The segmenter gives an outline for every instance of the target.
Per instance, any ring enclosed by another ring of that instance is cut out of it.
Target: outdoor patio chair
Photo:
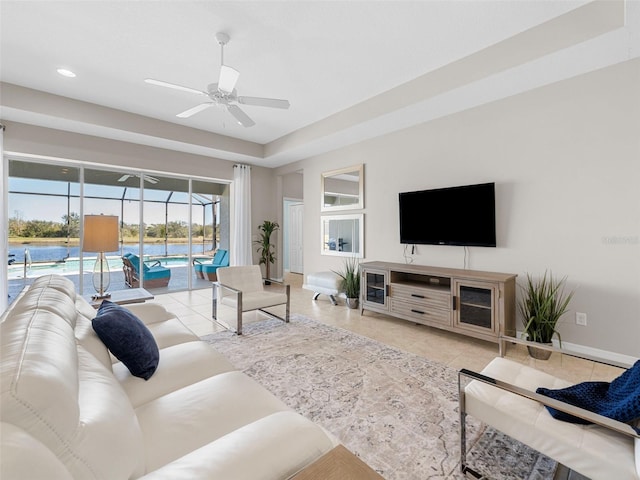
[[[289,322],[290,306],[290,285],[271,280],[273,285],[268,288],[264,288],[261,270],[257,264],[249,266],[240,266],[222,267],[217,270],[218,281],[213,283],[213,292],[212,315],[214,320],[218,320],[218,303],[235,309],[236,325],[236,334],[242,335],[242,316],[243,312],[258,310],[272,317],[277,318],[287,323]],[[286,305],[284,318],[263,310],[266,308],[280,305]]]
[[[497,356],[479,373],[463,369],[459,373],[461,469],[464,474],[481,479],[481,472],[475,472],[467,463],[465,417],[469,415],[536,450],[559,463],[554,479],[568,478],[571,470],[594,480],[640,480],[640,430],[635,430],[631,425],[542,394],[546,391],[570,388],[575,403],[577,397],[575,391],[580,390],[585,384],[573,385],[569,382],[523,364]],[[637,405],[636,393],[625,399],[608,392],[615,402],[623,401],[625,415],[629,415],[626,404]],[[535,344],[540,348],[594,361],[598,359],[552,347]],[[637,392],[638,385],[632,385],[626,377],[622,383],[625,389]],[[512,337],[501,337],[500,342],[529,343]],[[567,413],[572,422],[583,421],[588,425],[559,420],[553,417],[560,416],[566,418]],[[628,369],[625,375],[632,373],[637,376],[637,370]],[[588,402],[592,403],[595,396],[589,396]],[[545,389],[536,394],[538,387]],[[553,415],[548,411],[547,406],[553,410]],[[621,367],[626,365],[614,364]]]
[[[158,288],[168,286],[171,275],[171,269],[161,266],[160,262],[156,261],[149,265],[144,262],[140,262],[140,258],[134,254],[126,253],[122,258],[126,285],[131,288],[140,288],[140,264],[142,263],[144,286],[146,288]]]
[[[197,277],[202,279],[206,278],[210,281],[217,281],[217,269],[221,267],[225,267],[229,266],[229,258],[228,251],[224,249],[218,249],[211,261],[204,261],[201,259],[193,259],[194,270]]]

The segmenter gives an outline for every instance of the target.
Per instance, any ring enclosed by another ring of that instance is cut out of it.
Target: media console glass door
[[[484,330],[495,331],[495,306],[496,288],[484,285],[480,285],[458,281],[455,282],[456,302],[455,322],[457,327],[466,328],[477,330]]]
[[[362,280],[361,284],[362,288],[362,306],[374,309],[375,310],[387,310],[387,295],[388,275],[387,271],[365,268],[362,271]]]

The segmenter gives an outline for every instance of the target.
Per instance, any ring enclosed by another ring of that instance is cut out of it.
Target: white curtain
[[[2,229],[0,229],[0,314],[5,311],[8,305],[8,271],[7,267],[8,261],[8,208],[7,203],[8,199],[5,166],[3,139],[5,129],[4,125],[0,124],[0,184],[2,185],[0,201],[0,225],[2,225]]]
[[[246,165],[234,165],[233,202],[233,212],[234,228],[231,235],[232,239],[230,251],[230,265],[240,266],[253,264],[252,253],[251,198],[251,173],[250,166]]]

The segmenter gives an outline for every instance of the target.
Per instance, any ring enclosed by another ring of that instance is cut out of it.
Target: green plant
[[[524,334],[528,340],[539,343],[551,343],[553,336],[557,335],[561,345],[561,337],[556,327],[561,316],[567,311],[568,305],[575,292],[572,291],[565,295],[564,288],[566,277],[559,280],[554,279],[552,274],[545,271],[543,277],[536,281],[528,273],[526,286],[522,287],[523,297],[518,305],[523,318],[524,328]]]
[[[258,228],[260,231],[260,239],[253,242],[258,245],[257,251],[260,255],[259,264],[265,264],[266,278],[270,279],[270,264],[274,263],[276,259],[275,254],[275,246],[271,242],[271,235],[280,228],[278,222],[272,222],[266,219]]]
[[[341,289],[344,291],[347,298],[359,298],[360,294],[360,281],[359,264],[356,258],[349,258],[345,260],[343,270],[335,273],[341,277]]]

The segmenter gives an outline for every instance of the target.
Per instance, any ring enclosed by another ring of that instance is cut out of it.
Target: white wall
[[[563,317],[560,328],[563,341],[640,358],[640,94],[640,60],[635,60],[502,100],[299,162],[304,171],[305,213],[305,272],[340,268],[341,258],[319,255],[320,227],[320,175],[324,171],[365,163],[365,260],[404,261],[398,230],[398,192],[485,182],[496,182],[497,248],[470,247],[469,269],[517,273],[521,282],[527,272],[538,276],[548,269],[556,276],[568,276],[568,287],[577,290],[569,313]],[[463,268],[463,247],[419,246],[413,261],[418,264]],[[575,310],[588,314],[588,327],[575,325]]]

